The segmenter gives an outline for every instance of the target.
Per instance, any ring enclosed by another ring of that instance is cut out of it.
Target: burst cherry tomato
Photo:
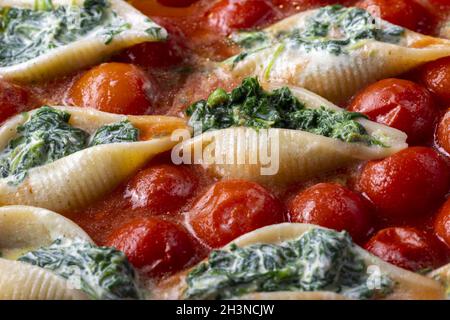
[[[450,198],[449,198],[439,211],[439,212],[436,218],[434,226],[434,229],[439,238],[450,248]]]
[[[442,118],[438,126],[436,134],[437,144],[442,148],[450,155],[450,110],[449,108]]]
[[[0,124],[12,116],[19,113],[24,111],[29,110],[34,103],[31,94],[24,88],[20,86],[12,84],[2,80],[0,80]]]
[[[199,0],[157,0],[160,4],[171,7],[187,7],[198,1]]]
[[[119,63],[104,63],[88,71],[79,79],[74,84],[71,89],[70,94],[72,100],[75,105],[95,108],[103,111],[121,114],[144,114],[148,112],[151,107],[151,100],[156,93],[156,88],[153,80],[148,77],[137,67],[131,64]]]
[[[215,184],[200,198],[196,202],[188,214],[188,220],[197,236],[208,245],[215,248],[220,247],[226,244],[239,236],[264,226],[284,222],[284,213],[280,202],[270,193],[264,188],[256,183],[237,180],[231,180],[229,181],[222,181]]]
[[[178,209],[183,205],[188,197],[192,195],[195,189],[196,183],[195,179],[186,168],[172,165],[160,165],[151,167],[140,172],[127,184],[126,195],[129,199],[133,208],[145,208],[155,214],[159,214]]]
[[[381,217],[389,220],[427,214],[440,202],[448,191],[450,186],[450,172],[446,162],[439,153],[430,148],[420,147],[414,147],[403,150],[392,156],[380,161],[374,161],[370,162],[365,166],[360,179],[359,186],[373,202],[377,209],[377,214]]]
[[[274,13],[272,5],[266,0],[221,0],[216,3],[209,12],[207,17],[208,19],[208,23],[218,31],[222,33],[227,34],[235,30],[252,28],[263,23],[273,16]]]
[[[307,223],[315,224],[340,231],[344,230],[348,231],[355,241],[359,241],[367,237],[371,228],[371,219],[370,204],[360,195],[340,185],[332,183],[322,183],[311,187],[300,193],[294,198],[290,205],[289,209],[290,217],[292,222]]]
[[[187,265],[195,254],[195,244],[184,228],[172,222],[157,218],[152,217],[135,219],[114,231],[110,236],[106,245],[114,247],[124,252],[133,266],[140,269],[150,276],[158,276],[179,271]]]
[[[419,79],[428,89],[434,93],[444,102],[450,101],[450,57],[446,57],[426,64],[419,69]]]
[[[408,270],[417,271],[425,269],[438,267],[442,262],[442,253],[438,243],[434,238],[427,234],[414,228],[388,228],[380,231],[366,244],[365,249],[387,262]]]
[[[368,10],[373,14],[380,17],[385,20],[397,25],[416,31],[424,33],[430,32],[434,23],[434,19],[431,13],[424,7],[415,0],[362,0],[355,5]]]
[[[438,108],[432,96],[428,90],[410,81],[397,79],[385,79],[369,86],[357,95],[353,100],[350,106],[350,110],[360,112],[365,114],[372,120],[401,130],[408,134],[408,142],[415,143],[423,141],[432,136],[435,121],[438,116]]]

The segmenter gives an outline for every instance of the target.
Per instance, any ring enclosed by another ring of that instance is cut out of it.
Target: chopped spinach
[[[43,54],[52,49],[57,48],[75,41],[89,34],[95,34],[100,35],[104,38],[105,44],[109,44],[116,35],[130,28],[130,24],[126,23],[117,13],[109,9],[111,4],[106,0],[85,0],[82,7],[74,4],[63,6],[54,6],[50,0],[37,0],[34,9],[7,7],[0,8],[0,53],[0,67],[6,67],[30,60]]]
[[[379,273],[374,276],[368,274],[365,262],[358,254],[348,233],[316,228],[307,232],[298,239],[278,244],[257,244],[241,248],[233,246],[228,250],[217,250],[212,252],[206,262],[202,263],[189,273],[186,280],[187,286],[185,293],[185,299],[221,299],[234,298],[248,293],[261,292],[290,291],[330,291],[342,294],[350,298],[367,299],[385,296],[391,292],[395,284],[387,275]]]
[[[137,283],[134,269],[130,264],[123,252],[110,247],[98,247],[81,240],[58,239],[49,246],[28,253],[19,258],[19,261],[31,264],[51,271],[64,278],[69,280],[71,285],[85,292],[93,299],[136,299],[140,298],[140,294]]]
[[[348,142],[360,142],[370,145],[383,145],[380,141],[370,136],[362,125],[355,120],[359,118],[365,118],[364,114],[354,112],[329,110],[324,107],[317,109],[309,109],[293,95],[289,88],[285,87],[276,90],[271,93],[264,91],[256,78],[245,78],[242,83],[228,94],[220,88],[213,92],[207,100],[201,100],[191,105],[186,112],[190,118],[189,123],[194,129],[194,134],[200,134],[208,130],[221,129],[240,126],[249,127],[257,129],[280,128],[300,130]]]
[[[88,146],[92,146],[104,144],[118,143],[129,142],[133,142],[138,140],[139,130],[132,125],[129,120],[126,120],[111,124],[103,126],[96,131],[92,137]]]

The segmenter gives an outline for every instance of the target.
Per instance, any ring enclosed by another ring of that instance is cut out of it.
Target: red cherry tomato
[[[349,108],[350,110],[366,114],[372,120],[396,128],[403,131],[408,134],[408,142],[415,143],[423,141],[432,135],[439,108],[436,105],[431,94],[424,88],[410,81],[397,79],[385,79],[367,87],[354,98]]]
[[[438,237],[450,248],[450,197],[441,208],[439,211],[435,221],[434,228],[435,231]]]
[[[192,196],[195,189],[196,183],[195,179],[186,168],[172,165],[157,165],[144,170],[138,173],[128,184],[126,190],[126,198],[128,198],[133,208],[145,208],[156,214],[160,214],[178,209],[184,204],[188,197]]]
[[[24,88],[20,86],[12,84],[6,81],[0,80],[0,124],[12,116],[30,109],[33,104],[32,98],[30,93]]]
[[[429,268],[439,267],[442,262],[443,256],[439,245],[435,239],[427,234],[414,228],[388,228],[380,231],[366,244],[365,249],[387,262],[408,270],[417,271]]]
[[[240,236],[244,234],[264,226],[280,223],[285,221],[284,213],[280,202],[270,193],[264,188],[256,183],[238,180],[220,181],[214,185],[201,197],[196,202],[188,214],[188,221],[197,236],[208,245],[215,248],[220,247]]]
[[[438,146],[442,148],[450,155],[450,110],[449,108],[442,118],[439,124],[437,129],[436,136]]]
[[[444,103],[450,101],[450,57],[446,57],[426,64],[420,68],[418,73],[420,81],[431,91],[437,95]]]
[[[160,276],[178,271],[184,268],[190,261],[195,254],[195,244],[184,228],[172,222],[159,218],[152,217],[148,218],[140,218],[133,220],[114,231],[110,236],[106,244],[124,252],[132,264],[150,276]]]
[[[151,107],[151,99],[156,93],[156,88],[153,80],[146,76],[143,71],[134,65],[122,63],[104,63],[86,72],[75,82],[70,91],[70,96],[74,104],[78,106],[95,108],[107,112],[122,114],[144,114],[148,112]]]
[[[314,224],[340,231],[344,230],[348,231],[355,241],[359,241],[367,237],[371,228],[371,215],[369,202],[360,195],[340,185],[332,183],[322,183],[311,187],[300,193],[294,198],[290,205],[289,210],[291,222],[307,223]]]
[[[158,0],[156,1],[165,6],[172,7],[187,7],[198,1],[199,0]]]
[[[423,6],[414,0],[362,0],[357,3],[356,6],[363,8],[375,15],[380,17],[385,20],[397,25],[416,31],[424,33],[428,33],[432,30],[432,26],[434,23],[434,19],[431,13]]]
[[[445,160],[434,150],[430,148],[420,147],[414,147],[403,150],[392,156],[380,161],[373,161],[368,163],[363,170],[359,183],[359,187],[372,201],[377,209],[377,215],[388,220],[428,214],[439,201],[441,201],[445,195],[449,191],[450,183],[450,175],[449,168]]]
[[[216,3],[209,12],[207,16],[209,25],[213,27],[218,31],[222,33],[227,34],[235,30],[242,29],[247,29],[255,27],[263,23],[274,15],[273,6],[266,0],[221,0]]]

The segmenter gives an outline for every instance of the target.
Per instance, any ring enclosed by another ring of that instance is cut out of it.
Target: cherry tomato
[[[26,89],[20,86],[12,84],[6,81],[0,80],[0,124],[12,116],[24,111],[29,110],[34,103],[33,103],[31,95]]]
[[[445,195],[449,191],[450,183],[450,175],[449,168],[445,160],[434,149],[423,147],[413,147],[401,151],[383,160],[369,162],[363,169],[359,183],[359,187],[372,201],[377,209],[377,215],[388,220],[395,220],[399,218],[412,217],[429,213],[433,208]]]
[[[187,7],[193,4],[199,0],[158,0],[156,1],[165,6],[172,7]]]
[[[290,217],[292,222],[306,223],[315,224],[340,231],[344,230],[348,231],[355,241],[359,241],[367,237],[371,229],[371,217],[370,206],[367,200],[360,195],[340,185],[332,183],[321,183],[307,189],[296,196],[291,203],[289,209]]]
[[[442,262],[442,253],[438,243],[434,238],[424,232],[413,228],[408,227],[404,228],[389,228],[381,230],[366,244],[365,249],[387,262],[408,270],[417,271],[425,269],[438,267]]]
[[[178,209],[184,204],[188,197],[192,196],[195,189],[196,183],[195,179],[186,168],[173,165],[162,164],[148,168],[138,173],[128,184],[125,193],[133,208],[145,208],[156,214],[160,214]]]
[[[274,13],[272,5],[267,0],[221,0],[216,3],[209,12],[207,17],[208,19],[208,23],[218,31],[222,33],[227,34],[235,30],[242,29],[247,29],[258,26],[268,20]]]
[[[385,20],[397,25],[419,32],[428,33],[432,30],[432,26],[434,23],[433,15],[423,6],[414,0],[362,0],[357,3],[356,6],[363,8],[367,10],[376,16],[378,16]]]
[[[172,222],[162,219],[154,217],[148,218],[139,218],[131,221],[114,231],[110,236],[106,244],[124,252],[133,266],[139,268],[149,276],[160,276],[178,271],[184,268],[190,261],[195,254],[195,244],[184,228]]]
[[[435,231],[439,238],[450,248],[450,197],[441,208],[439,211],[435,221],[434,228]]]
[[[424,84],[428,89],[434,93],[444,102],[450,101],[450,57],[446,57],[426,64],[419,69],[419,76],[420,82]]]
[[[104,63],[86,72],[75,82],[70,91],[70,96],[74,104],[79,106],[96,108],[102,111],[121,114],[144,114],[148,112],[151,107],[151,99],[156,93],[154,81],[148,77],[137,67],[131,64],[119,63]]]
[[[238,180],[220,181],[214,185],[201,197],[196,202],[187,215],[188,221],[198,238],[211,247],[216,248],[224,245],[236,238],[244,234],[264,226],[280,223],[285,221],[284,213],[281,204],[271,193],[261,186],[252,182]]]
[[[372,120],[396,128],[403,131],[408,134],[408,143],[417,143],[423,141],[432,135],[434,128],[434,124],[438,116],[439,109],[428,90],[410,81],[397,79],[386,79],[368,86],[353,99],[349,108],[350,110],[366,114]]]
[[[442,148],[450,155],[450,108],[449,108],[442,118],[438,126],[436,134],[437,144]]]

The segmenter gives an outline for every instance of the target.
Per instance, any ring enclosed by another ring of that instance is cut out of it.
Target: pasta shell
[[[366,129],[368,133],[380,139],[389,147],[371,146],[361,143],[349,143],[299,130],[273,129],[257,131],[251,128],[239,127],[206,132],[185,142],[180,148],[189,155],[194,163],[198,163],[210,169],[217,175],[227,178],[250,180],[265,184],[284,184],[304,180],[315,176],[321,173],[336,169],[359,161],[379,159],[384,158],[407,147],[406,141],[407,135],[401,131],[364,119],[358,120]],[[335,110],[341,110],[340,108],[313,93],[299,87],[290,87],[293,94],[309,108],[314,109],[324,107]],[[272,90],[283,86],[278,84],[266,85],[266,89]]]
[[[95,64],[102,61],[115,52],[139,43],[165,40],[167,36],[166,30],[156,24],[140,12],[124,1],[120,0],[108,0],[110,7],[108,10],[112,10],[128,24],[129,28],[113,36],[111,41],[105,41],[104,35],[94,34],[89,34],[80,39],[63,46],[57,47],[49,51],[30,60],[10,66],[0,67],[0,75],[4,78],[23,82],[30,81],[40,80],[69,73],[69,72]],[[34,8],[36,0],[0,0],[0,7]],[[53,4],[57,6],[60,5],[83,4],[85,0],[52,0]]]
[[[244,58],[237,62],[235,58],[230,59],[221,66],[234,77],[240,79],[252,75],[257,75],[261,80],[280,82],[303,87],[320,95],[335,103],[339,104],[346,101],[359,90],[369,84],[382,79],[399,75],[427,62],[450,55],[450,41],[444,39],[434,38],[406,30],[399,43],[394,44],[372,40],[363,40],[356,44],[348,54],[333,55],[324,49],[307,52],[279,41],[266,47],[252,51]],[[308,18],[318,10],[310,10],[290,17],[262,31],[274,38],[279,32],[291,31],[303,25]],[[377,24],[388,25],[385,21],[376,18]]]
[[[115,188],[118,184],[133,174],[155,155],[170,150],[176,143],[170,136],[173,130],[187,128],[184,119],[160,116],[126,116],[107,113],[88,108],[66,107],[54,107],[60,110],[64,110],[71,113],[70,124],[92,134],[99,126],[127,119],[136,127],[141,130],[141,141],[128,143],[118,143],[94,146],[77,152],[46,165],[29,169],[25,179],[17,185],[10,184],[8,178],[0,179],[0,205],[7,205],[16,204],[36,206],[63,213],[72,209],[81,208],[98,199]],[[18,115],[5,123],[0,129],[0,148],[5,148],[9,140],[16,136],[16,128],[27,120],[28,115]]]
[[[447,265],[442,267],[436,270],[435,270],[428,274],[429,277],[438,281],[447,289],[447,300],[450,300],[450,264]]]
[[[436,281],[423,276],[397,267],[383,261],[359,247],[355,247],[357,251],[365,261],[367,266],[374,265],[379,267],[381,272],[386,273],[396,284],[394,292],[385,297],[385,299],[415,299],[419,300],[426,299],[442,299],[445,297],[443,287]],[[314,228],[321,228],[314,225],[291,223],[283,223],[262,228],[244,235],[233,241],[232,244],[242,247],[260,243],[275,244],[299,238],[304,233]],[[252,299],[273,300],[280,299],[303,300],[310,300],[347,299],[339,294],[331,292],[276,292],[272,293],[257,293],[245,295],[238,299]],[[162,284],[164,291],[170,294],[170,298],[176,298],[180,299],[185,289],[185,278],[189,271],[187,271],[173,277]],[[157,289],[155,292],[160,293]]]
[[[41,268],[14,260],[25,253],[43,246],[49,245],[58,238],[64,237],[69,238],[77,238],[92,242],[88,235],[77,225],[61,215],[44,209],[25,206],[6,206],[0,208],[0,251],[3,255],[0,259],[0,300],[11,299],[43,299],[47,300],[64,299],[88,299],[86,295],[80,291],[70,287],[69,283],[64,279],[49,271]]]

